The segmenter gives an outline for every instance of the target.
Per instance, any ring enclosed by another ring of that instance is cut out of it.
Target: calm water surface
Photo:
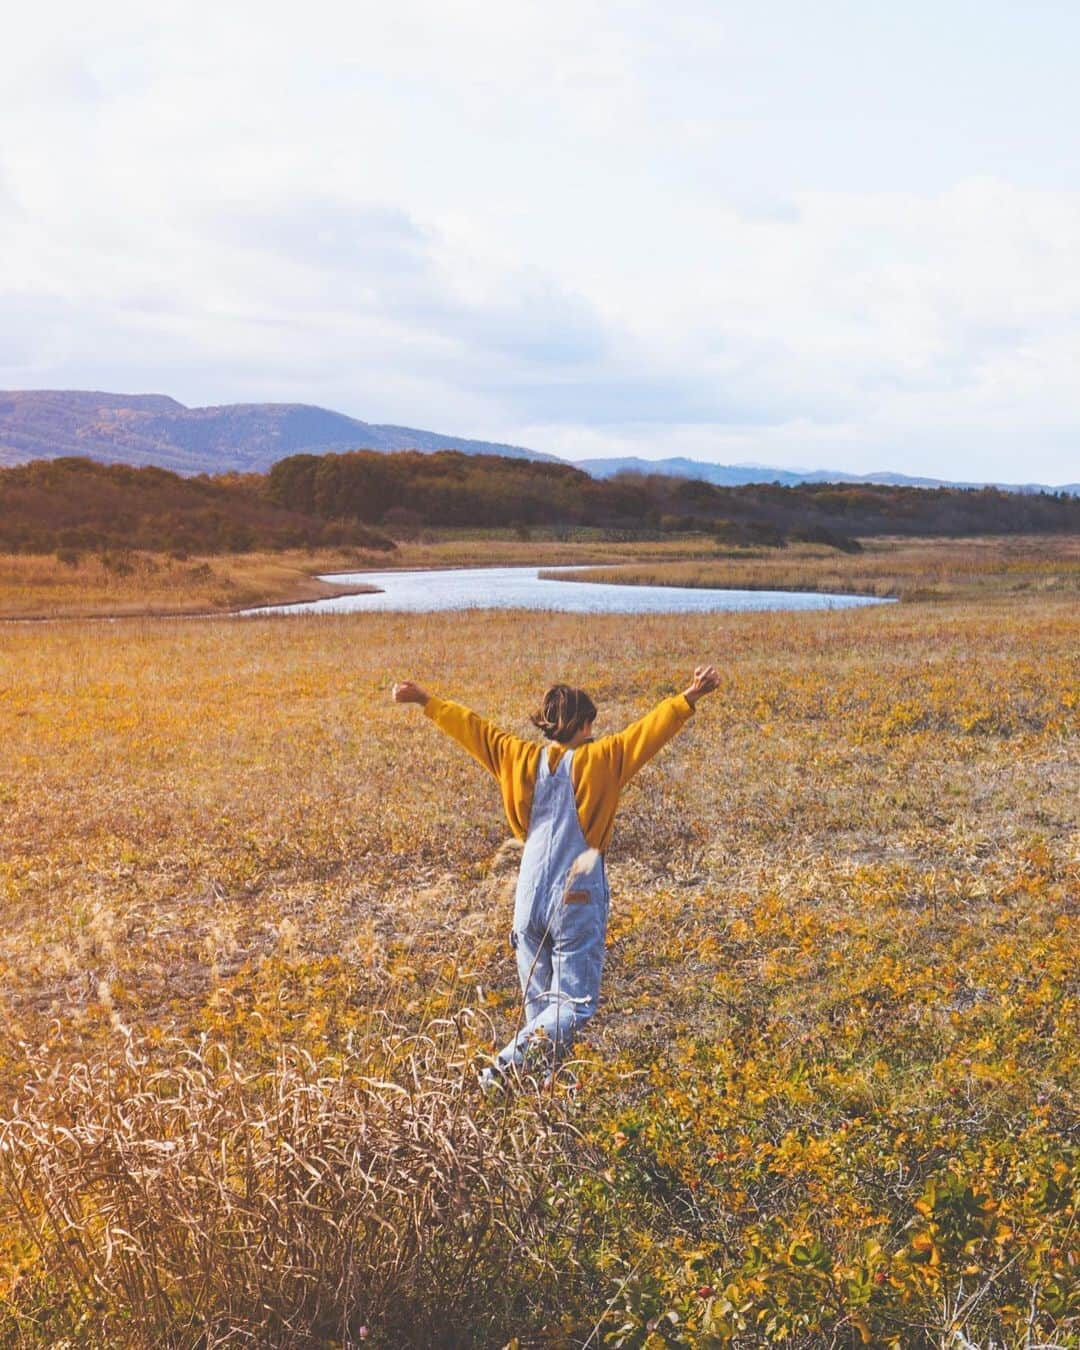
[[[442,610],[519,608],[584,613],[682,613],[739,610],[818,610],[891,603],[870,597],[802,592],[697,589],[678,587],[621,585],[540,579],[537,568],[518,566],[415,571],[359,572],[324,576],[320,579],[344,586],[369,585],[380,587],[379,593],[332,597],[312,602],[245,610],[245,614],[325,612],[426,612]],[[566,567],[542,570],[573,571],[578,569]]]

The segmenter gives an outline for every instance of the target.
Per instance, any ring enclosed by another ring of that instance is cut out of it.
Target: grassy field
[[[1078,724],[1080,669],[1075,589],[1075,560],[968,544],[981,558],[967,599],[839,612],[627,618],[513,614],[313,616],[0,627],[0,992],[8,1035],[0,1071],[0,1344],[33,1346],[394,1345],[1075,1346],[1080,1344],[1077,1223]],[[561,677],[587,686],[613,729],[679,686],[700,659],[717,662],[724,679],[683,735],[628,788],[610,856],[613,905],[603,1006],[576,1058],[577,1086],[490,1102],[472,1089],[472,1072],[518,1017],[497,787],[415,711],[388,703],[389,681],[407,674],[521,732],[543,687]]]

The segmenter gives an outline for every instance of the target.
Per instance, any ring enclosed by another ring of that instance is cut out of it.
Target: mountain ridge
[[[363,448],[386,452],[415,449],[424,453],[453,449],[468,454],[486,454],[553,463],[568,463],[601,480],[619,473],[659,474],[701,480],[725,487],[776,482],[790,486],[802,483],[839,483],[972,488],[991,486],[1014,492],[1062,491],[1080,496],[1080,483],[1059,485],[965,482],[912,476],[886,471],[861,475],[826,469],[808,471],[749,464],[724,465],[681,457],[650,460],[633,457],[570,459],[520,446],[460,437],[392,424],[374,424],[307,403],[245,403],[190,407],[167,395],[75,390],[0,391],[0,466],[75,455],[132,466],[155,465],[184,475],[266,471],[277,460],[300,453],[322,454]]]
[[[80,456],[137,466],[151,464],[184,474],[266,471],[276,460],[298,453],[322,453],[364,448],[386,451],[413,449],[427,453],[449,449],[560,463],[560,458],[518,446],[451,436],[409,427],[369,423],[313,405],[294,403],[248,403],[189,408],[166,395],[123,395],[94,391],[0,391],[0,465],[12,465],[34,459]]]
[[[741,486],[757,483],[777,482],[786,487],[804,483],[843,483],[892,486],[971,488],[994,487],[1004,490],[1024,493],[1065,491],[1074,495],[1080,494],[1080,483],[1058,485],[1005,483],[998,481],[959,481],[907,475],[891,471],[878,471],[863,475],[828,469],[811,470],[785,469],[756,464],[723,465],[681,457],[671,457],[660,460],[645,460],[637,456],[574,460],[574,466],[598,478],[607,478],[619,473],[659,474],[697,479],[721,486]]]

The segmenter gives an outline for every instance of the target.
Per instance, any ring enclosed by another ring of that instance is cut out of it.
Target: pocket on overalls
[[[579,855],[570,868],[563,883],[562,903],[570,905],[577,904],[588,904],[604,892],[605,880],[602,855],[596,849],[588,848]]]
[[[573,935],[577,940],[588,940],[589,936],[603,930],[606,914],[606,889],[602,870],[589,875],[577,875],[563,882],[556,893],[553,915],[553,930],[567,936]]]
[[[605,893],[605,883],[602,871],[598,870],[593,873],[572,875],[563,881],[557,892],[558,907],[564,910],[576,910],[602,904]]]

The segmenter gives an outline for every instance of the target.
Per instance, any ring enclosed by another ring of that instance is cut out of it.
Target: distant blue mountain
[[[756,483],[777,483],[787,486],[803,483],[853,483],[927,487],[962,487],[969,488],[991,486],[1014,492],[1029,493],[1062,491],[1080,496],[1080,482],[1051,487],[1043,484],[1016,484],[973,482],[958,482],[886,472],[859,475],[833,470],[792,470],[754,464],[722,465],[680,457],[652,461],[634,457],[575,460],[574,465],[596,478],[608,478],[620,473],[654,474],[703,480],[721,486],[737,486]]]

